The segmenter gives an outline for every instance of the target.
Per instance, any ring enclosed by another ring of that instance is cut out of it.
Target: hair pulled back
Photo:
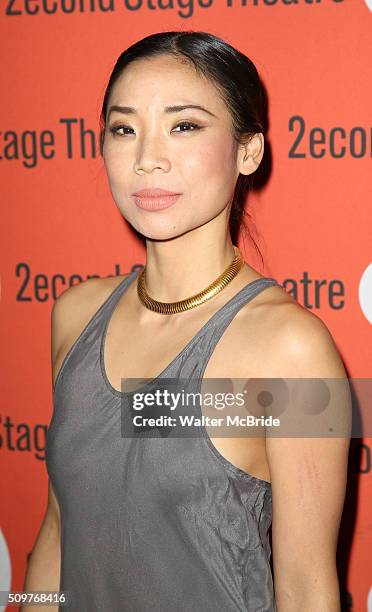
[[[267,108],[265,92],[256,68],[252,61],[245,55],[220,38],[210,33],[190,30],[192,31],[172,31],[155,33],[136,42],[121,53],[116,62],[105,91],[100,118],[100,151],[102,155],[109,98],[114,84],[127,65],[138,59],[149,58],[165,54],[173,56],[179,60],[193,66],[197,73],[206,78],[215,86],[231,114],[233,137],[239,145],[248,142],[253,135],[262,132],[265,138],[267,130]],[[247,175],[239,174],[232,201],[229,223],[233,242],[241,224],[245,227],[257,250],[259,250],[248,228],[244,223],[242,215],[247,214],[245,210],[246,195],[253,186],[253,174]]]

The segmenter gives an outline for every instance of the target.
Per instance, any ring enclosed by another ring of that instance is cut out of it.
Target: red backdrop
[[[2,335],[1,350],[2,388],[0,412],[1,502],[0,527],[0,590],[22,590],[27,561],[43,517],[47,500],[47,474],[45,466],[45,435],[53,410],[50,353],[50,317],[53,301],[65,288],[93,275],[105,276],[129,272],[135,263],[144,263],[144,250],[121,217],[111,197],[97,145],[99,110],[107,80],[119,52],[138,39],[156,31],[194,29],[214,32],[247,54],[255,63],[266,86],[270,104],[270,141],[273,163],[270,179],[262,192],[251,195],[248,200],[259,234],[259,244],[266,264],[263,270],[248,240],[238,243],[249,262],[265,275],[274,276],[297,300],[321,317],[331,331],[351,378],[371,376],[372,351],[371,176],[372,136],[371,118],[372,98],[371,50],[372,0],[205,0],[193,3],[123,0],[3,0],[1,7],[1,101],[0,166],[2,174]],[[338,560],[344,609],[372,612],[372,602],[367,603],[371,582],[371,515],[370,438],[352,439],[348,489],[341,531]]]

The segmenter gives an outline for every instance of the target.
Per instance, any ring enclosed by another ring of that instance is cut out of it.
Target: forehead
[[[186,103],[201,104],[219,116],[228,118],[228,111],[214,84],[195,70],[193,66],[177,58],[167,55],[135,60],[126,67],[116,81],[112,89],[110,97],[110,104],[134,106],[141,110],[149,107],[150,101],[152,107],[161,107],[175,103]]]

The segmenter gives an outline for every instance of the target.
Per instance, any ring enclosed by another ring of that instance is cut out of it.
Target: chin
[[[174,220],[173,223],[170,219],[156,220],[148,220],[128,219],[127,220],[137,232],[146,238],[154,240],[170,240],[178,237],[194,229],[194,227],[185,225]]]
[[[182,230],[175,227],[169,226],[165,228],[160,228],[156,229],[139,225],[134,227],[139,233],[146,238],[159,241],[166,240],[170,240],[176,238],[190,230]]]

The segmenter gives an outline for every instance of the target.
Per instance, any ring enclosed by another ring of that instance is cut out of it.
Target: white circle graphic
[[[9,552],[6,540],[3,533],[0,528],[0,591],[10,591],[11,583],[11,564]],[[7,605],[0,605],[0,612],[3,612],[7,607]]]
[[[371,587],[368,594],[367,605],[367,612],[372,612],[372,587]]]
[[[372,324],[372,262],[365,270],[362,275],[359,285],[359,301],[361,309],[364,315],[368,321]]]
[[[372,0],[365,0],[365,2],[370,11],[372,11]]]

